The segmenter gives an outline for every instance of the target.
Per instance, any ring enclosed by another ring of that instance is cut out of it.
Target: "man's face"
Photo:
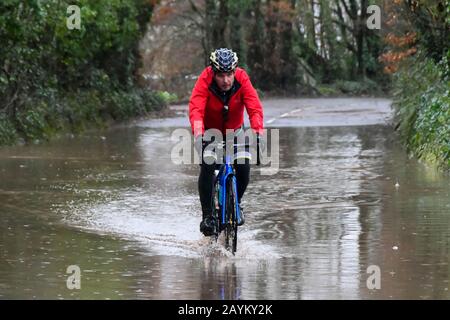
[[[228,72],[219,72],[215,73],[214,78],[214,79],[221,91],[226,91],[230,90],[233,84],[235,76],[235,71],[232,71]]]

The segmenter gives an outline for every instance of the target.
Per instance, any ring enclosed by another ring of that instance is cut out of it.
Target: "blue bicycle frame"
[[[228,154],[225,158],[225,163],[220,166],[219,172],[216,178],[219,184],[219,202],[221,209],[221,224],[224,225],[226,224],[226,206],[227,192],[226,183],[229,178],[231,179],[233,191],[237,198],[237,184],[235,174],[231,162],[230,156]],[[235,208],[234,212],[236,213],[236,217],[234,217],[239,225],[241,221],[241,217],[240,210],[238,202],[238,199],[235,199]]]

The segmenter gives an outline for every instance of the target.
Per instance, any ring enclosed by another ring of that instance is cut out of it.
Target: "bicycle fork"
[[[234,201],[236,217],[235,218],[239,225],[241,221],[241,217],[239,205],[237,197],[237,184],[236,177],[231,166],[232,165],[226,165],[222,174],[218,173],[220,178],[218,182],[219,186],[219,206],[221,214],[220,219],[221,217],[221,224],[224,225],[227,223],[226,218],[227,218],[226,209],[228,192],[227,187],[227,180],[230,179],[232,184],[233,192],[235,195],[235,201]]]

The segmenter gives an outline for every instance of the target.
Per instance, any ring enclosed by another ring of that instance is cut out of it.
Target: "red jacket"
[[[236,68],[234,84],[231,90],[231,95],[228,102],[229,109],[228,114],[228,119],[224,124],[223,119],[223,112],[224,102],[220,97],[219,89],[213,80],[214,73],[211,67],[206,67],[199,77],[192,92],[189,104],[189,115],[192,131],[195,137],[204,133],[205,129],[220,129],[224,135],[226,129],[237,129],[243,125],[244,121],[244,106],[249,116],[251,128],[258,133],[262,133],[263,129],[263,109],[256,91],[252,85],[248,75],[242,68]]]

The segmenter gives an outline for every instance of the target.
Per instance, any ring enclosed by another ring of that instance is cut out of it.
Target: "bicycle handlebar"
[[[222,148],[227,145],[225,141],[221,141],[219,142],[212,142],[207,145],[210,146]],[[260,166],[261,163],[260,158],[260,147],[259,143],[256,143],[257,155],[257,160],[256,165],[259,166]],[[235,147],[253,147],[251,146],[253,145],[244,143],[245,144],[239,144],[233,143],[232,146]]]

